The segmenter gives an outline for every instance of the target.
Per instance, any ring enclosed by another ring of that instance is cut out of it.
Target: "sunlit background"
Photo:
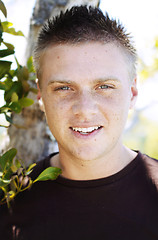
[[[134,149],[138,149],[154,157],[158,157],[158,9],[158,0],[152,0],[148,1],[140,0],[134,0],[130,1],[124,0],[102,0],[100,6],[103,12],[107,11],[111,17],[118,19],[133,36],[139,57],[138,72],[138,81],[139,95],[136,107],[136,111],[130,113],[124,137],[124,142],[130,147]],[[29,23],[33,8],[35,4],[35,0],[4,0],[8,12],[8,16],[7,20],[13,23],[15,28],[22,31],[26,37],[15,37],[9,38],[9,42],[12,42],[15,46],[16,56],[21,64],[24,64],[25,60],[25,51],[29,29]],[[3,141],[6,131],[4,128],[0,128],[0,144],[3,145]],[[0,95],[0,105],[3,105],[3,94],[1,90]],[[1,115],[0,120],[1,124],[5,122]],[[154,64],[157,62],[156,71]]]

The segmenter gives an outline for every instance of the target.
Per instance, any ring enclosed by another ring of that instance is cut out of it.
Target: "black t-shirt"
[[[9,213],[6,206],[0,207],[0,240],[53,240],[60,239],[73,240],[151,240],[158,239],[158,193],[155,186],[152,182],[148,175],[142,159],[142,154],[138,153],[137,157],[123,169],[114,175],[101,179],[84,181],[72,180],[66,179],[60,176],[55,181],[37,182],[29,190],[19,194],[12,204],[12,212]],[[41,171],[50,166],[50,156],[39,163],[36,168],[35,175],[38,175]]]

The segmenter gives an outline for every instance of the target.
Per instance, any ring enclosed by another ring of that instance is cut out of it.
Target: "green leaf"
[[[11,102],[13,103],[9,104],[9,108],[16,113],[20,113],[22,109],[22,108],[19,102]]]
[[[15,28],[12,28],[10,27],[14,25],[10,22],[6,21],[2,22],[1,21],[2,27],[4,32],[17,36],[24,36],[24,34],[20,31],[16,31]]]
[[[21,164],[19,160],[17,158],[15,161],[15,166],[19,169],[21,166]]]
[[[0,20],[0,43],[3,42],[3,37],[2,39],[3,33],[3,28],[1,23],[2,23]]]
[[[0,107],[0,115],[2,113],[6,114],[6,112],[8,112],[10,110],[8,106],[6,105],[2,105],[4,106]]]
[[[12,95],[15,91],[20,99],[21,98],[23,94],[23,90],[21,82],[16,81],[14,82],[13,83],[11,87],[8,91],[5,91],[4,98],[7,103],[9,103],[11,100]]]
[[[14,55],[16,63],[18,68],[20,68],[20,62],[19,64],[17,57],[16,59],[16,55],[15,57]]]
[[[4,171],[6,167],[10,166],[14,157],[16,156],[17,152],[18,151],[14,148],[13,148],[9,150],[3,154],[0,158],[0,167],[2,171]]]
[[[3,32],[2,31],[0,26],[0,46],[3,41],[3,37],[2,39]]]
[[[12,80],[13,79],[8,76],[4,82],[5,84],[5,91],[7,91],[11,89],[14,83]],[[11,70],[10,69],[9,74],[10,76],[11,74],[10,75]]]
[[[0,178],[0,189],[1,187],[5,187],[11,182],[4,181]]]
[[[54,180],[62,173],[61,170],[61,169],[54,167],[49,167],[43,171],[34,181],[33,183],[39,181]]]
[[[12,169],[8,168],[10,169],[6,169],[8,170],[4,173],[3,177],[3,181],[7,183],[7,182],[10,183],[10,179],[12,175],[13,174]],[[12,163],[11,164],[12,166]],[[10,165],[10,167],[11,167],[11,166]]]
[[[17,70],[17,74],[18,80],[22,81],[23,80],[28,80],[29,78],[29,72],[27,68],[28,67],[23,66],[25,67],[20,66]]]
[[[33,170],[33,169],[36,165],[36,163],[33,163],[33,165],[32,163],[26,171],[26,175],[29,175]]]
[[[6,88],[5,87],[5,83],[4,82],[0,82],[0,88],[1,90],[5,90]]]
[[[3,41],[3,43],[8,49],[13,50],[14,50],[15,47],[13,47],[15,46],[9,43],[7,43]]]
[[[5,116],[6,120],[10,123],[13,123],[13,121],[11,117],[9,117],[6,113]]]
[[[6,32],[6,31],[9,27],[13,26],[13,23],[6,21],[2,22],[1,23],[2,27],[4,32]]]
[[[6,18],[7,18],[7,10],[3,2],[0,0],[0,9]]]
[[[4,75],[8,73],[10,69],[12,62],[6,61],[0,61],[0,80],[3,76],[4,78]]]
[[[1,58],[11,55],[15,53],[15,51],[10,49],[2,49],[4,50],[0,50],[0,58]]]
[[[11,97],[11,101],[13,102],[17,102],[19,98],[18,97],[17,93],[15,92],[14,91]]]
[[[9,28],[4,32],[17,36],[23,36],[25,35],[21,32],[23,31],[16,31],[15,28]]]
[[[11,167],[11,169],[12,173],[16,173],[18,169],[16,166],[16,165],[13,164]]]
[[[33,63],[33,57],[32,56],[28,58],[27,65],[28,70],[31,74],[31,72],[35,72],[34,66]]]
[[[29,91],[35,94],[39,93],[38,92],[38,89],[34,88],[30,88]]]
[[[23,98],[21,98],[18,102],[21,106],[22,107],[27,107],[33,104],[35,102],[33,100],[25,97]]]

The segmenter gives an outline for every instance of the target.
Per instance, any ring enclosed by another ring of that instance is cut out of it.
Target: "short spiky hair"
[[[94,42],[109,43],[113,42],[120,46],[124,49],[129,61],[130,67],[130,73],[133,75],[137,74],[135,69],[137,56],[136,50],[132,44],[130,35],[126,33],[123,26],[115,20],[109,18],[108,13],[104,16],[101,10],[97,8],[90,7],[84,6],[75,6],[70,9],[65,12],[66,13],[61,12],[59,16],[47,20],[40,31],[34,52],[34,62],[37,73],[38,78],[40,78],[40,58],[42,54],[50,45],[57,44],[75,44],[87,42]]]

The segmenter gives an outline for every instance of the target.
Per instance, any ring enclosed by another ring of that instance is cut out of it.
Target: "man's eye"
[[[113,87],[109,85],[108,85],[102,85],[97,88],[102,89],[108,89]]]
[[[55,91],[59,91],[59,90],[63,91],[66,90],[70,90],[70,87],[66,86],[63,86],[55,88]]]

